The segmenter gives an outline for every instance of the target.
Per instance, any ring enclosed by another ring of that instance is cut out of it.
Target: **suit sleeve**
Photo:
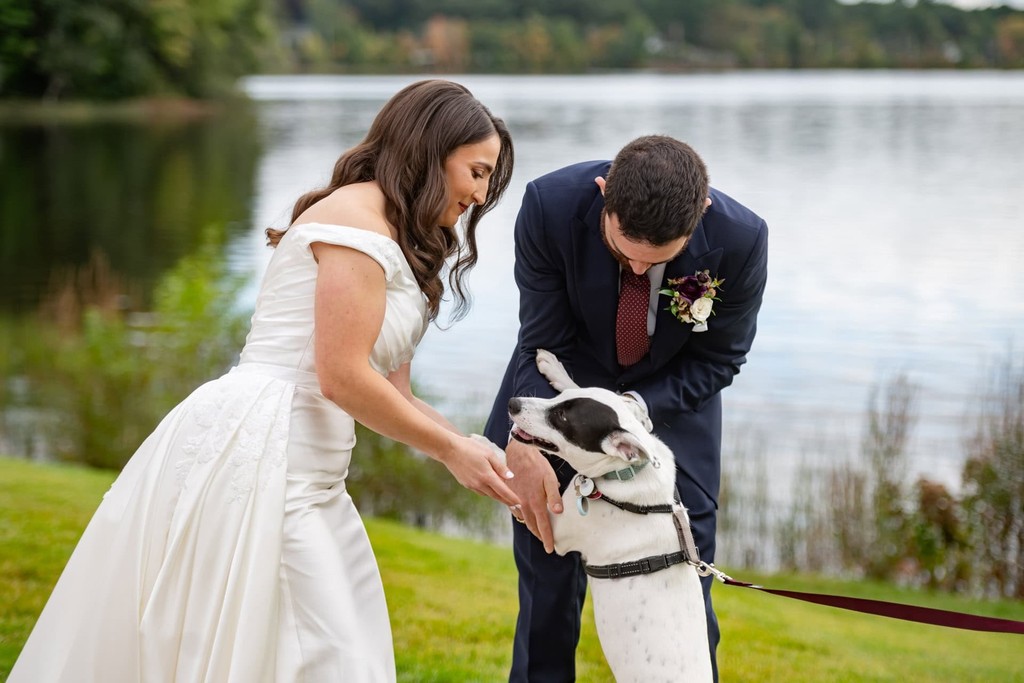
[[[692,333],[684,346],[660,373],[640,381],[630,388],[641,394],[647,403],[652,420],[656,423],[677,413],[700,410],[707,401],[731,384],[751,347],[756,331],[756,318],[762,302],[767,276],[767,226],[761,221],[755,240],[738,274],[723,283],[720,301],[716,302],[706,332]]]
[[[534,182],[527,184],[523,202],[515,226],[515,257],[514,276],[520,295],[520,325],[516,371],[512,395],[550,397],[557,394],[537,369],[535,361],[537,349],[547,349],[561,359],[568,358],[576,332],[575,319],[570,306],[566,283],[566,266],[559,250],[554,247],[549,232],[552,220],[545,212],[540,194]]]

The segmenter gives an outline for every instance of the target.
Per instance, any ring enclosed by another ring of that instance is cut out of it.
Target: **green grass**
[[[914,624],[807,604],[739,588],[717,586],[715,598],[724,636],[718,653],[723,683],[778,681],[799,682],[1024,682],[1024,641],[1020,636],[978,633]],[[505,680],[509,664],[516,607],[515,571],[510,548],[443,537],[380,520],[368,520],[368,528],[380,562],[389,601],[400,681],[420,683]],[[42,466],[0,458],[0,680],[4,680],[79,535],[114,475],[74,467]],[[980,602],[955,596],[918,593],[865,582],[846,582],[803,576],[760,576],[737,572],[737,577],[783,588],[859,596],[1024,620],[1024,603]],[[601,683],[613,681],[604,662],[588,608],[578,657],[580,682]]]

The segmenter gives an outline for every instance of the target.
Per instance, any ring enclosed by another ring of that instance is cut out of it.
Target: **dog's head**
[[[517,440],[558,456],[566,461],[578,472],[590,477],[596,477],[629,464],[637,464],[652,457],[653,438],[624,404],[624,399],[613,392],[597,388],[566,390],[553,399],[521,397],[510,399],[508,406],[509,414],[513,422],[512,436]]]

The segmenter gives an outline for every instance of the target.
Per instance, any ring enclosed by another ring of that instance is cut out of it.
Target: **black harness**
[[[682,523],[682,504],[677,492],[673,504],[646,505],[642,506],[609,498],[599,491],[594,483],[591,491],[586,494],[580,493],[582,480],[593,482],[582,475],[577,475],[576,488],[579,495],[577,508],[581,514],[586,514],[587,507],[581,504],[583,499],[590,500],[602,500],[624,511],[636,514],[672,514],[680,545],[680,551],[642,558],[638,560],[604,565],[590,565],[584,562],[584,569],[587,575],[594,578],[611,579],[654,573],[678,564],[687,563],[699,568],[702,564],[689,527]]]

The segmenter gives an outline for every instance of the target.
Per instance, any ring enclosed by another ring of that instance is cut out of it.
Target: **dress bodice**
[[[240,363],[259,363],[282,366],[310,373],[315,372],[315,327],[313,314],[318,265],[310,248],[311,243],[322,242],[344,246],[366,253],[382,267],[386,280],[386,310],[381,330],[370,355],[370,364],[376,371],[386,375],[412,359],[416,347],[425,331],[427,323],[425,299],[399,245],[389,238],[368,230],[331,224],[311,223],[289,228],[277,246],[268,266],[256,303],[249,333],[241,355]]]

